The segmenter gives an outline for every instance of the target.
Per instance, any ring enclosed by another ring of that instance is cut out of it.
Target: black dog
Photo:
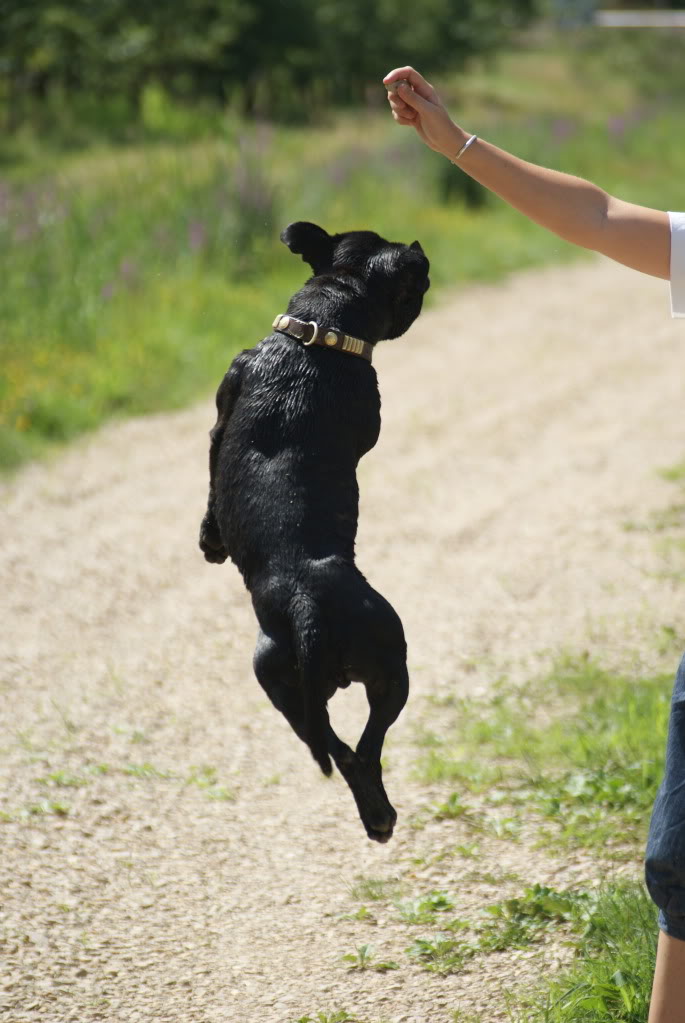
[[[370,353],[377,341],[401,336],[419,314],[429,282],[429,264],[418,241],[409,246],[388,242],[373,232],[359,231],[330,235],[314,224],[298,221],[282,232],[281,240],[313,267],[314,275],[290,301],[287,314],[275,318],[273,333],[235,358],[217,393],[218,419],[211,432],[209,501],[199,541],[207,561],[222,563],[230,554],[249,589],[260,628],[254,659],[255,675],[276,708],[282,712],[327,776],[331,773],[331,757],[350,787],[369,838],[383,843],[391,837],[397,816],[383,788],[380,757],[386,731],[399,715],[408,697],[406,646],[401,621],[391,605],[368,584],[353,562],[358,515],[357,461],[376,444],[380,429],[380,398]],[[371,713],[355,752],[336,736],[329,721],[327,703],[337,689],[355,680],[365,683]]]

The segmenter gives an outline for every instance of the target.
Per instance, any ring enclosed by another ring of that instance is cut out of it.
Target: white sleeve
[[[669,212],[671,231],[670,282],[671,300],[672,317],[685,317],[685,212]]]

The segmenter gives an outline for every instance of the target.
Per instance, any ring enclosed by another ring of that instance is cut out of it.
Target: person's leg
[[[685,656],[677,672],[671,707],[664,778],[654,804],[646,853],[645,876],[649,893],[659,909],[659,924],[660,930],[649,1023],[685,1023]]]
[[[685,1023],[685,941],[672,937],[661,930],[659,937],[656,963],[648,1023]]]

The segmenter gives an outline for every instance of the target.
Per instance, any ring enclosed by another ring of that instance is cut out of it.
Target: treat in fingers
[[[400,79],[388,83],[384,83],[387,91],[391,94],[397,94],[397,91],[400,86],[407,86],[408,88],[412,88],[410,82],[406,79]]]

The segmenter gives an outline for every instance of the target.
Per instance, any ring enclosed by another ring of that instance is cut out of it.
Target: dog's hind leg
[[[386,733],[399,716],[407,701],[409,688],[409,682],[406,662],[403,661],[387,672],[382,681],[366,684],[367,699],[369,704],[369,718],[356,748],[357,755],[366,763],[380,765],[381,753]]]
[[[381,843],[388,841],[392,835],[397,815],[386,794],[382,780],[381,753],[386,732],[396,719],[405,705],[408,693],[408,676],[405,662],[400,664],[383,681],[367,685],[367,697],[370,708],[368,721],[354,753],[346,747],[347,753],[339,759],[332,750],[336,764],[352,791],[362,821],[370,838]]]
[[[254,655],[253,664],[256,677],[272,703],[285,717],[298,737],[309,747],[312,754],[327,775],[331,773],[330,762],[321,757],[321,751],[312,747],[307,710],[300,673],[293,650],[284,642],[280,643],[260,630]],[[324,705],[322,722],[326,745],[327,743],[327,732],[330,727],[327,712]]]
[[[254,667],[260,684],[276,709],[280,711],[298,738],[311,748],[308,732],[305,700],[298,667],[294,659],[294,654],[265,633],[260,631],[255,652]],[[356,753],[349,746],[336,736],[329,719],[327,709],[324,705],[322,722],[327,750],[337,768],[349,783],[349,775],[355,774]]]
[[[398,684],[374,687],[369,696],[370,716],[356,752],[340,739],[331,726],[326,705],[320,711],[320,724],[324,732],[326,748],[352,792],[363,824],[370,839],[383,843],[388,841],[392,834],[397,815],[383,788],[380,754],[386,731],[399,714],[406,700],[408,684],[406,666]],[[253,663],[257,679],[274,706],[283,714],[298,737],[305,743],[321,767],[320,751],[312,749],[302,684],[294,653],[285,642],[280,644],[260,630]]]

